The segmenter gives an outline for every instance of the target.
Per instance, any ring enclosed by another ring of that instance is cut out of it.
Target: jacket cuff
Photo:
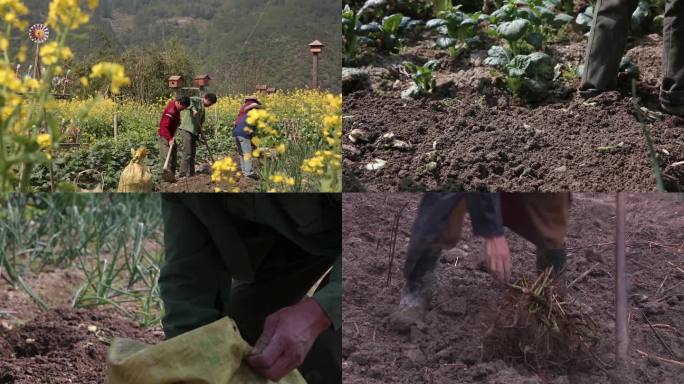
[[[342,285],[342,266],[341,257],[338,257],[331,270],[328,283],[313,295],[313,299],[317,302],[326,314],[332,325],[335,330],[340,330],[342,323],[342,307],[341,303]]]

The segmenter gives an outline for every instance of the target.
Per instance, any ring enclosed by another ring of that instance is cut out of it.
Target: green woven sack
[[[251,352],[251,346],[241,338],[235,322],[228,317],[155,345],[149,345],[135,340],[118,338],[113,341],[108,354],[108,373],[105,384],[269,384],[274,383],[258,375],[243,363],[243,358]],[[307,384],[297,371],[293,371],[276,384]]]

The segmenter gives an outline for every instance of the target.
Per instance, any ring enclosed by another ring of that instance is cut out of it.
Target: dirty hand
[[[301,365],[313,343],[321,332],[330,327],[331,323],[327,316],[316,301],[311,298],[307,298],[297,304],[282,309],[270,315],[266,319],[263,332],[251,353],[245,360],[256,372],[273,381],[279,380]]]
[[[485,239],[485,264],[490,273],[491,273],[501,281],[506,282],[510,279],[511,269],[511,256],[507,241],[504,236],[499,236]]]

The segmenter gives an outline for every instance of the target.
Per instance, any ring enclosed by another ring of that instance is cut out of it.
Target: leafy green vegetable
[[[573,21],[573,17],[570,15],[564,13],[560,13],[560,14],[555,15],[554,19],[551,21],[551,25],[557,28],[570,23]]]
[[[585,30],[589,30],[593,19],[593,6],[589,6],[582,12],[578,14],[575,20],[575,22]]]
[[[392,15],[384,17],[381,24],[377,22],[373,21],[358,28],[359,32],[371,38],[380,42],[380,47],[385,50],[390,51],[396,50],[398,43],[397,35],[404,17],[400,12]]]
[[[498,45],[493,45],[488,51],[488,57],[484,60],[484,64],[487,65],[497,67],[502,67],[508,64],[512,57],[508,50]]]
[[[502,37],[511,42],[519,40],[523,36],[527,29],[530,24],[530,21],[526,19],[517,19],[515,20],[501,23],[497,28],[497,33]]]
[[[422,66],[418,66],[410,62],[405,62],[404,66],[409,73],[419,93],[424,94],[433,92],[436,86],[435,81],[432,76],[432,72],[440,61],[432,60]]]
[[[648,2],[644,0],[640,0],[638,5],[631,17],[631,30],[636,33],[643,33],[646,29],[647,25],[652,17],[650,6]]]

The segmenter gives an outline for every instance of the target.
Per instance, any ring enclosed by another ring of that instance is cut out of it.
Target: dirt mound
[[[487,361],[500,359],[508,363],[521,363],[529,366],[536,370],[553,370],[559,368],[563,371],[580,369],[589,370],[599,368],[593,356],[595,346],[598,339],[596,332],[596,325],[590,316],[583,313],[581,307],[573,301],[565,299],[554,292],[557,285],[551,281],[547,286],[543,274],[532,284],[528,284],[526,276],[504,298],[491,318],[483,320],[484,332],[482,350],[482,359]]]
[[[112,311],[63,308],[57,308],[38,314],[34,319],[24,325],[11,327],[12,329],[0,328],[0,383],[6,384],[51,383],[103,383],[106,372],[106,356],[109,342],[116,336],[135,338],[152,343],[161,342],[161,334],[157,331],[140,329],[136,324]]]
[[[419,194],[345,194],[343,208],[343,322],[343,366],[345,383],[362,384],[396,383],[599,384],[609,383],[608,371],[614,360],[614,279],[614,195],[590,194],[574,195],[567,242],[568,264],[566,270],[568,282],[578,279],[569,293],[596,322],[600,339],[595,351],[597,368],[582,369],[568,365],[535,369],[521,361],[508,363],[501,358],[485,362],[481,348],[485,331],[491,324],[492,316],[510,289],[499,284],[478,267],[482,244],[472,234],[468,221],[464,226],[463,239],[456,248],[442,254],[437,268],[435,292],[428,311],[414,324],[399,330],[391,320],[398,307],[400,292],[403,285],[401,273],[412,222],[416,213]],[[641,313],[645,313],[661,337],[677,356],[684,356],[684,290],[684,274],[672,266],[684,266],[684,238],[680,230],[684,225],[684,204],[674,196],[645,194],[628,196],[627,268],[630,291],[631,320],[629,325],[631,367],[642,384],[675,384],[684,374],[684,369],[653,357],[672,358],[658,340]],[[535,271],[535,248],[516,235],[506,233],[513,256],[513,279]],[[395,261],[391,270],[393,280],[387,285],[389,241],[395,213],[408,202],[398,229]],[[649,354],[648,359],[636,350]]]

